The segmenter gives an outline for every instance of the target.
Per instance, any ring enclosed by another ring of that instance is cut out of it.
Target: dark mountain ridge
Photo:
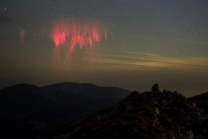
[[[13,138],[19,135],[27,133],[44,126],[50,124],[63,121],[78,115],[85,113],[90,113],[96,110],[115,104],[120,100],[126,96],[130,93],[130,91],[118,88],[108,87],[100,87],[90,84],[66,83],[61,83],[48,86],[38,87],[34,85],[22,84],[15,85],[10,87],[4,88],[0,90],[0,128],[4,130],[0,131],[1,138]],[[119,97],[119,91],[121,95]],[[103,96],[102,93],[106,93]]]
[[[95,85],[88,83],[83,83],[81,84],[77,83],[73,83],[67,82],[65,83],[61,83],[45,86],[41,87],[42,90],[49,90],[51,92],[55,92],[55,90],[65,89],[66,90],[70,90],[74,92],[75,93],[90,96],[96,98],[113,98],[111,97],[118,98],[122,98],[126,97],[126,94],[127,90],[115,87],[99,87]],[[129,90],[128,92],[130,92]]]

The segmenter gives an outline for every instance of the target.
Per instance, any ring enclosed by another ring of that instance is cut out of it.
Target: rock
[[[158,84],[154,84],[152,87],[151,91],[154,93],[159,93],[160,92]]]
[[[159,114],[159,109],[156,107],[154,107],[156,115],[157,114]]]
[[[207,133],[206,129],[204,127],[201,131],[201,134],[204,135]]]
[[[171,139],[176,139],[173,135]]]
[[[187,132],[187,135],[188,139],[194,139],[194,135],[192,131],[190,130],[191,131]]]
[[[178,127],[178,134],[180,134],[180,127]]]
[[[191,121],[192,119],[190,115],[188,115],[186,119],[187,121]]]
[[[193,122],[186,122],[186,125],[190,127],[191,126],[193,125]]]
[[[179,112],[184,113],[184,110],[182,109],[179,110],[181,111]]]
[[[141,93],[137,92],[138,91],[133,91],[131,94],[131,98],[133,98],[133,99],[137,97],[141,97]]]

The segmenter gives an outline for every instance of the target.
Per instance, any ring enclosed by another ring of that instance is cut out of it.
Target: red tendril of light
[[[80,49],[84,48],[82,47],[84,46],[88,46],[93,47],[95,43],[97,43],[101,41],[101,35],[102,33],[100,27],[99,28],[98,24],[82,23],[84,24],[78,23],[74,23],[61,21],[54,25],[52,29],[52,34],[51,36],[57,49],[60,46],[64,45],[67,41],[70,45],[70,49],[68,50],[73,50],[76,45],[79,45]],[[107,39],[107,33],[105,30],[104,35],[105,39]]]
[[[65,48],[64,47],[68,49],[68,51],[66,54],[65,61],[68,61],[70,58],[71,60],[71,55],[76,46],[79,46],[80,49],[84,48],[83,47],[87,50],[88,48],[92,49],[99,45],[99,43],[102,39],[103,37],[106,41],[107,37],[107,33],[106,28],[101,27],[99,23],[83,22],[83,23],[72,21],[59,21],[61,22],[56,22],[52,27],[51,38],[53,41],[55,45],[55,47],[53,57],[57,61],[59,61],[57,56],[60,56],[59,52],[64,52],[58,49],[63,48]],[[88,52],[90,52],[89,51],[85,51]]]
[[[24,37],[25,31],[23,27],[20,27],[20,37],[22,45],[24,42]]]

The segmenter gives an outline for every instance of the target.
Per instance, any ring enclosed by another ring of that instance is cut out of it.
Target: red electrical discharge
[[[86,24],[76,23],[72,23],[61,21],[63,22],[58,23],[54,26],[53,27],[52,36],[51,34],[52,40],[53,40],[56,47],[58,47],[65,44],[67,42],[71,44],[70,46],[70,50],[74,48],[78,44],[81,50],[83,46],[87,46],[88,45],[92,48],[94,44],[99,42],[100,40],[101,42],[101,32],[102,34],[100,27],[96,24],[84,23]],[[107,39],[107,34],[105,30],[105,39]]]
[[[22,45],[24,42],[24,37],[25,31],[23,27],[20,27],[20,37]]]
[[[51,39],[52,39],[55,45],[54,53],[56,56],[59,55],[60,51],[57,49],[60,49],[60,47],[67,47],[68,49],[68,53],[67,55],[73,51],[76,46],[80,46],[79,47],[81,50],[83,47],[87,48],[91,48],[91,49],[98,45],[102,38],[107,39],[107,33],[106,29],[102,29],[99,25],[98,23],[93,23],[87,22],[81,23],[77,22],[61,21],[62,22],[58,22],[54,25],[52,27]],[[66,59],[68,58],[67,56]]]

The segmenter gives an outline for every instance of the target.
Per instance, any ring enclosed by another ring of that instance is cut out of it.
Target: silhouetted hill
[[[177,92],[172,92],[164,90],[163,92],[159,92],[159,89],[152,88],[153,92],[147,92],[141,93],[134,91],[128,96],[124,99],[115,105],[98,111],[94,113],[73,118],[61,123],[46,127],[42,129],[35,133],[20,138],[35,138],[44,139],[48,138],[55,139],[68,139],[66,138],[79,139],[85,138],[94,139],[102,139],[109,138],[107,139],[123,138],[158,139],[187,139],[200,138],[200,136],[203,138],[207,138],[208,130],[208,116],[205,114],[203,114],[203,110],[198,108],[192,103],[187,100],[184,96]]]
[[[115,87],[99,87],[95,85],[88,83],[78,84],[80,83],[74,83],[66,82],[68,83],[63,83],[55,84],[47,86],[41,87],[42,90],[47,91],[53,92],[57,92],[57,90],[69,90],[74,92],[75,93],[90,96],[96,98],[123,98],[127,96],[130,92],[130,91],[123,89]]]
[[[107,87],[99,87],[94,85],[88,84],[68,83],[63,83],[61,84],[56,84],[48,86],[42,87],[38,87],[34,85],[23,84],[15,85],[10,87],[4,88],[0,90],[0,130],[0,139],[7,138],[5,139],[14,138],[18,135],[28,133],[34,130],[52,123],[59,122],[73,117],[85,113],[89,113],[97,109],[99,109],[115,104],[123,97],[131,92],[123,89]],[[120,90],[122,95],[118,96]],[[97,95],[96,93],[100,93],[101,95]],[[105,92],[105,96],[101,94]],[[111,93],[107,93],[108,90]]]
[[[121,100],[125,97],[131,92],[126,90],[114,87],[99,87],[95,85],[91,84],[86,84],[72,83],[58,83],[60,84],[55,84],[47,86],[41,87],[40,89],[44,91],[46,96],[51,99],[59,103],[71,102],[80,104],[84,105],[97,109],[103,108],[117,103],[117,102]]]

